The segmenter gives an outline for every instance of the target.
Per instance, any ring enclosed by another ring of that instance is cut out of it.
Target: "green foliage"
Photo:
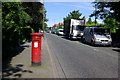
[[[110,6],[110,4],[106,2],[93,2],[94,4],[95,9],[93,13],[93,14],[90,15],[90,17],[96,16],[98,18],[104,19],[109,16],[109,12],[110,14],[108,6],[109,8]]]
[[[47,28],[46,26],[44,30],[49,30],[48,26]]]
[[[98,17],[100,17],[100,18],[105,19],[106,17],[111,17],[116,19],[116,21],[119,21],[120,22],[120,9],[118,9],[120,4],[120,1],[119,0],[117,0],[118,2],[109,2],[110,1],[106,2],[106,0],[103,0],[104,2],[101,2],[99,0],[96,0],[96,2],[93,2],[95,5],[94,6],[97,9],[93,12],[93,14],[91,14],[91,16],[95,16],[95,13]],[[111,13],[112,10],[114,11]],[[97,2],[98,1],[98,2]]]
[[[49,20],[46,18],[46,14],[47,12],[44,7],[44,30],[48,30],[47,23],[45,23]],[[41,29],[42,29],[42,28],[41,27]]]
[[[23,7],[21,3],[19,2],[6,2],[2,3],[2,37],[3,45],[2,43],[3,49],[3,53],[6,53],[12,50],[17,46],[23,42],[23,40],[27,40],[30,39],[30,34],[32,29],[31,28],[29,24],[31,22],[32,18],[25,12]]]
[[[104,20],[105,26],[105,27],[110,28],[111,32],[115,33],[117,31],[115,30],[119,28],[120,30],[120,27],[117,26],[119,25],[118,22],[120,22],[120,9],[118,9],[120,4],[120,2],[92,2],[96,5],[94,6],[95,8],[95,12],[94,10],[93,14],[90,15],[90,17],[95,16],[98,18],[100,18]],[[96,0],[98,1],[100,0]]]
[[[79,10],[74,11],[76,10],[73,11],[68,14],[69,15],[65,17],[64,20],[65,22],[65,20],[74,19],[80,19],[80,16],[83,14],[79,12]]]
[[[44,27],[46,27],[46,23],[48,20],[46,17],[46,12],[47,12],[43,6],[40,2],[23,2],[22,5],[27,8],[26,9],[25,11],[30,15],[31,15],[32,19],[33,19],[31,25],[31,26],[34,30],[34,32],[39,32],[39,30],[43,28],[43,17],[44,15],[44,24],[45,26]]]
[[[86,23],[86,26],[97,26],[101,25],[97,23],[97,20],[95,25],[95,21],[92,21],[90,17]]]
[[[89,23],[87,24],[92,24],[92,21],[90,17],[86,23],[86,24]]]
[[[62,23],[58,23],[57,26],[56,30],[61,29],[63,29],[64,24]]]
[[[40,28],[41,29],[42,29],[43,19],[43,8],[41,3],[39,2],[34,2],[36,3],[30,2],[22,2],[24,3],[18,2],[3,2],[2,5],[2,14],[0,11],[0,15],[1,14],[3,15],[1,16],[0,17],[2,17],[2,39],[3,43],[2,42],[3,53],[7,53],[13,50],[14,50],[14,48],[22,43],[24,42],[22,41],[30,40],[31,38],[30,33],[36,30],[36,28],[38,32]],[[44,22],[49,21],[46,18],[46,11],[44,8]],[[45,26],[48,26],[46,25],[48,24],[44,23]],[[5,54],[3,55],[7,55],[9,54]]]
[[[63,25],[61,25],[57,27],[60,29],[63,29]]]
[[[116,20],[112,18],[108,18],[104,21],[105,23],[105,28],[110,28],[110,32],[115,33],[118,28],[119,30],[118,24],[116,24]]]

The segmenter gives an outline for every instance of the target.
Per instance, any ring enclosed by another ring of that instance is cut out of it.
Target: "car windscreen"
[[[104,28],[94,28],[94,33],[101,34],[109,34],[108,30]]]

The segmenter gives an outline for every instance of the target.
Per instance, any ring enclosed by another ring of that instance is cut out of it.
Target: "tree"
[[[3,2],[2,5],[2,36],[3,46],[2,44],[3,49],[3,53],[6,53],[11,51],[15,49],[14,48],[22,43],[27,40],[30,40],[31,38],[30,33],[33,32],[33,28],[36,31],[38,31],[41,26],[42,28],[42,18],[43,20],[42,10],[43,8],[40,6],[43,4],[37,3],[33,3],[27,4],[29,3],[25,2],[24,5],[23,7],[23,3],[19,2]],[[45,17],[44,19],[46,19],[43,21],[47,21],[47,20]],[[43,14],[45,14],[44,18],[46,15],[46,13]],[[44,8],[44,10],[45,13],[46,11],[45,10]],[[45,24],[47,23],[43,23]],[[48,25],[44,25],[46,26]],[[31,5],[32,4],[34,5]],[[38,27],[35,27],[36,26]]]
[[[100,18],[104,20],[105,24],[106,25],[110,26],[110,24],[111,24],[113,23],[110,23],[109,24],[109,20],[110,22],[113,20],[115,19],[116,20],[112,22],[115,22],[113,24],[114,24],[116,25],[112,25],[110,28],[109,26],[109,28],[113,29],[111,28],[118,29],[119,24],[118,24],[120,21],[120,10],[118,8],[120,4],[120,2],[95,2],[92,4],[96,4],[94,5],[95,9],[95,12],[94,10],[93,14],[90,15],[90,17],[95,16],[98,18]],[[112,17],[112,20],[111,21],[109,19],[111,19]],[[106,23],[107,20],[107,25]],[[98,1],[100,0],[96,0]],[[113,28],[112,26],[114,26]]]
[[[31,26],[34,30],[34,32],[39,32],[39,28],[40,28],[39,24],[42,23],[43,16],[42,13],[42,4],[39,2],[22,2],[22,4],[26,9],[25,10],[33,19],[31,23]],[[41,26],[42,26],[42,25],[41,24]]]
[[[100,24],[98,24],[97,20],[95,25],[95,21],[92,21],[90,17],[86,23],[86,26],[100,26]]]
[[[56,28],[56,30],[61,29],[63,29],[64,24],[62,22],[58,22],[60,23],[54,25]]]
[[[92,21],[90,17],[87,22],[87,23],[92,24]]]
[[[47,12],[45,8],[44,9],[44,27],[45,30],[49,28],[46,26],[48,26],[46,22],[49,20],[46,18],[46,14]],[[39,22],[41,23],[40,26],[41,24],[42,26],[43,22]],[[42,28],[43,26],[39,28],[42,29],[44,29]]]
[[[8,48],[11,46],[15,46],[21,43],[22,41],[25,37],[26,36],[22,33],[23,29],[27,28],[31,28],[30,27],[28,24],[31,22],[32,18],[25,12],[23,7],[22,7],[21,3],[18,2],[16,3],[5,2],[4,4],[3,2],[2,9],[3,13],[2,11],[2,17],[3,21],[2,21],[3,37],[3,43],[4,43],[8,46],[5,47],[9,46]],[[7,44],[5,43],[7,43],[9,44]]]
[[[110,28],[110,32],[115,33],[117,29],[119,29],[118,25],[117,24],[115,19],[113,18],[106,18],[104,22],[105,22],[105,28]]]
[[[58,27],[59,29],[63,29],[64,24],[62,23],[58,23]]]
[[[32,17],[25,12],[25,8],[22,6],[21,2],[3,2],[2,5],[2,47],[3,57],[5,58],[9,57],[12,53],[11,53],[15,48],[17,46],[21,44],[22,42],[23,44],[23,40],[27,40],[30,39],[31,35],[30,37],[30,34],[32,30],[32,28],[30,26],[31,20],[32,22]]]
[[[26,9],[25,11],[33,18],[31,25],[31,26],[34,30],[34,32],[39,32],[39,29],[42,29],[43,21],[43,14],[44,16],[44,22],[45,28],[47,26],[46,22],[49,20],[46,18],[46,12],[47,12],[43,6],[44,6],[42,3],[38,2],[23,2],[22,5],[27,8]]]
[[[79,10],[74,11],[76,10],[73,11],[68,14],[69,15],[65,17],[64,20],[65,22],[65,20],[74,19],[82,19],[79,17],[83,14],[79,12]]]
[[[119,5],[120,5],[120,1],[118,0],[117,1],[119,2],[99,2],[101,0],[96,0],[97,2],[93,2],[93,4],[96,4],[94,6],[96,9],[92,15],[92,16],[96,14],[97,15],[102,19],[107,17],[111,17],[117,19],[115,20],[120,22],[120,9],[118,9]],[[113,11],[113,13],[110,12]],[[105,1],[106,1],[107,0],[105,0]]]
[[[92,21],[90,17],[86,23],[86,26],[91,26],[93,22]]]

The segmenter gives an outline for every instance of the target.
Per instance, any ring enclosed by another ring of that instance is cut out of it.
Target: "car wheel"
[[[85,42],[85,38],[81,37],[83,38],[81,39],[84,44]]]
[[[91,45],[94,46],[95,46],[95,42],[92,40],[91,41]]]

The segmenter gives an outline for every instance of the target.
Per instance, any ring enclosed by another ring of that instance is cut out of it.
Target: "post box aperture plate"
[[[38,41],[34,42],[34,48],[38,48],[38,42],[36,42]]]

